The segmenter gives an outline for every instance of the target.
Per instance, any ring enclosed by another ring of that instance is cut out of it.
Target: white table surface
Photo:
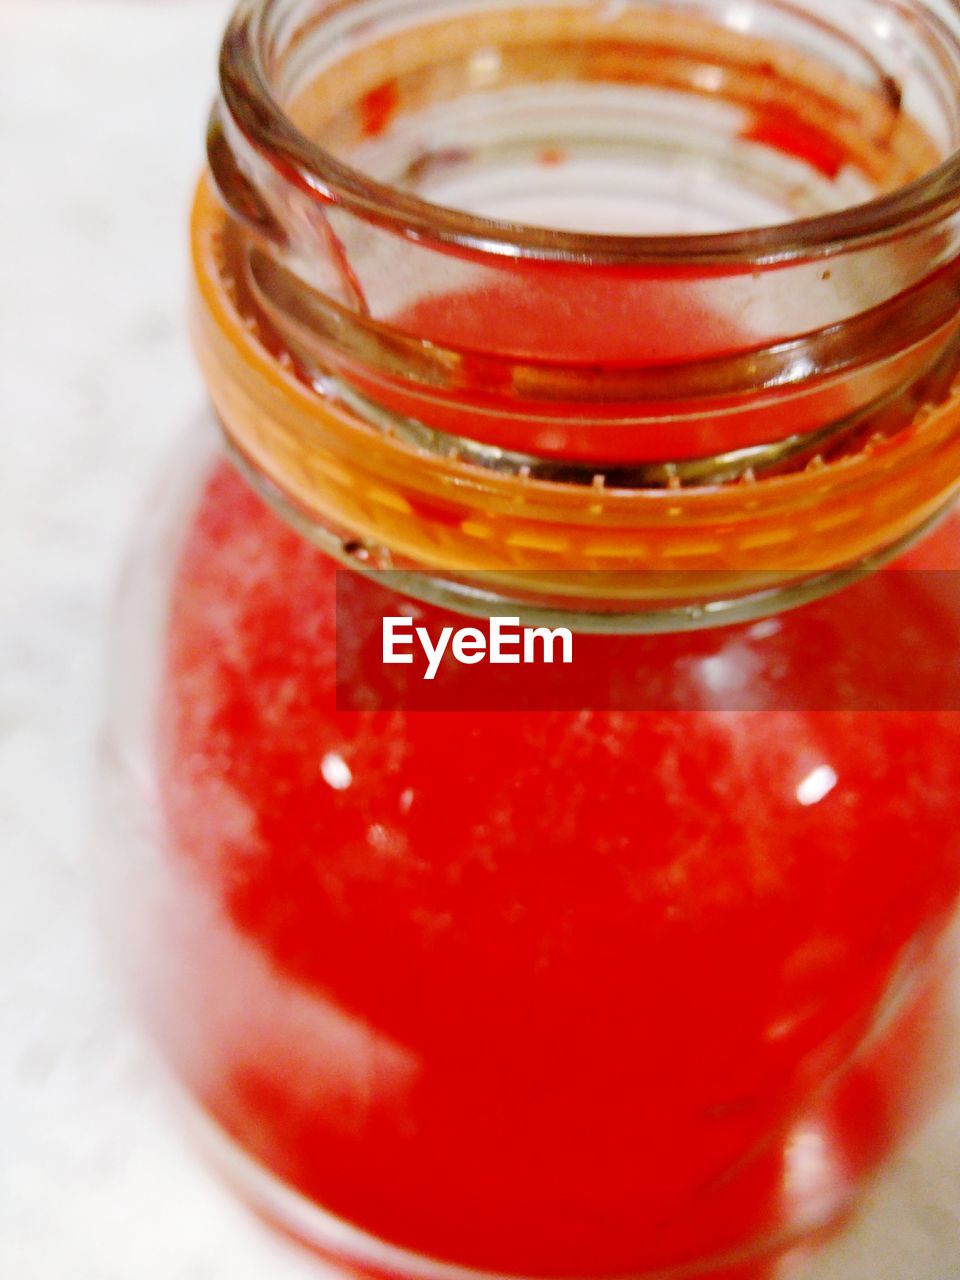
[[[0,1278],[11,1280],[318,1280],[325,1268],[256,1223],[199,1164],[175,1127],[148,1052],[128,1022],[96,943],[87,845],[107,603],[121,548],[151,474],[203,400],[181,322],[186,274],[186,213],[214,82],[216,43],[227,10],[223,0],[0,0],[0,618]],[[960,1102],[960,1098],[873,1192],[857,1231],[819,1262],[809,1280],[956,1280],[960,1275]]]

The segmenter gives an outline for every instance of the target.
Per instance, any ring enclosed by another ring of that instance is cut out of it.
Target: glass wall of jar
[[[911,702],[914,654],[950,669],[960,636],[960,524],[947,511],[960,483],[960,409],[957,404],[960,27],[955,11],[907,2],[597,4],[268,0],[242,5],[228,31],[193,226],[196,343],[227,454],[191,440],[152,503],[123,587],[104,787],[104,886],[109,926],[141,1013],[226,1172],[261,1210],[324,1253],[357,1268],[409,1276],[720,1276],[766,1280],[844,1220],[863,1184],[933,1105],[948,1076],[952,938],[960,880],[960,721],[952,708]],[[650,633],[657,680],[677,709],[477,712],[336,711],[336,572],[355,573],[348,627],[368,625],[383,580],[427,620],[498,611],[562,621],[581,632]],[[897,711],[867,712],[813,697],[818,675],[839,661],[848,683],[876,652],[887,655]],[[731,671],[753,691],[747,708],[722,701]]]

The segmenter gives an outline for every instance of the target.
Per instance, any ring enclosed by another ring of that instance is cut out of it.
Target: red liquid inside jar
[[[930,1100],[944,1027],[942,941],[960,886],[960,851],[952,799],[960,785],[960,724],[954,714],[728,713],[336,714],[334,707],[334,564],[283,525],[225,465],[211,476],[185,544],[170,613],[160,739],[162,794],[175,906],[158,925],[163,955],[152,959],[147,1011],[179,1073],[236,1142],[288,1185],[377,1237],[442,1260],[515,1275],[612,1275],[746,1255],[828,1223]],[[912,610],[863,617],[860,633],[830,632],[831,601],[775,620],[713,633],[713,657],[764,660],[772,643],[795,655],[825,644],[909,643]],[[947,569],[960,561],[960,533],[953,519],[911,561]],[[664,662],[676,663],[690,639],[663,636]],[[927,641],[954,651],[957,635],[947,624]],[[743,1275],[769,1275],[768,1263],[744,1264]]]
[[[682,396],[600,404],[558,400],[548,405],[514,387],[515,374],[500,386],[486,359],[492,351],[504,353],[547,371],[573,359],[583,369],[612,373],[646,367],[660,378],[672,366],[718,360],[770,340],[744,330],[741,315],[719,309],[714,291],[705,280],[660,278],[655,270],[643,271],[626,284],[623,272],[596,270],[585,276],[567,268],[536,265],[477,290],[429,296],[390,319],[400,330],[461,351],[460,371],[469,393],[415,394],[403,380],[376,385],[354,370],[350,378],[380,405],[442,431],[504,449],[559,461],[584,460],[598,465],[698,459],[787,439],[857,411],[862,397],[855,384],[826,381],[802,397],[771,387],[756,407],[745,407],[742,397],[717,395],[709,409]],[[522,405],[503,401],[503,393],[515,394]],[[516,417],[520,406],[531,416]]]

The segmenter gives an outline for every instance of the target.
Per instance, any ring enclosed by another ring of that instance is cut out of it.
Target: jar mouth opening
[[[223,99],[233,119],[255,149],[296,186],[319,200],[339,207],[406,238],[444,246],[472,256],[538,262],[629,267],[709,265],[737,268],[822,259],[940,221],[960,208],[960,149],[952,151],[939,165],[898,189],[837,210],[769,225],[705,233],[631,234],[560,230],[478,214],[433,201],[381,181],[344,162],[299,130],[271,85],[264,52],[269,48],[271,25],[288,0],[244,0],[230,22],[221,48],[220,75]],[[940,38],[956,43],[942,22],[933,12],[928,15]],[[954,49],[960,63],[960,45]]]

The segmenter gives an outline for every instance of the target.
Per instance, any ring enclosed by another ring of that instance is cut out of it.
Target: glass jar
[[[191,1105],[202,1141],[243,1195],[286,1230],[352,1268],[399,1276],[703,1276],[768,1280],[843,1222],[863,1184],[931,1108],[949,1076],[954,922],[960,886],[960,726],[949,684],[960,640],[960,518],[947,512],[960,482],[958,339],[960,20],[955,9],[903,1],[498,4],[490,0],[263,0],[241,6],[226,35],[205,175],[193,209],[194,333],[225,451],[194,432],[149,506],[122,588],[104,788],[106,916],[140,1013]],[[603,646],[592,684],[563,706],[429,712],[376,700],[377,672],[354,664],[338,711],[337,645],[380,624],[385,591],[393,609],[438,625],[496,613],[565,626]]]

